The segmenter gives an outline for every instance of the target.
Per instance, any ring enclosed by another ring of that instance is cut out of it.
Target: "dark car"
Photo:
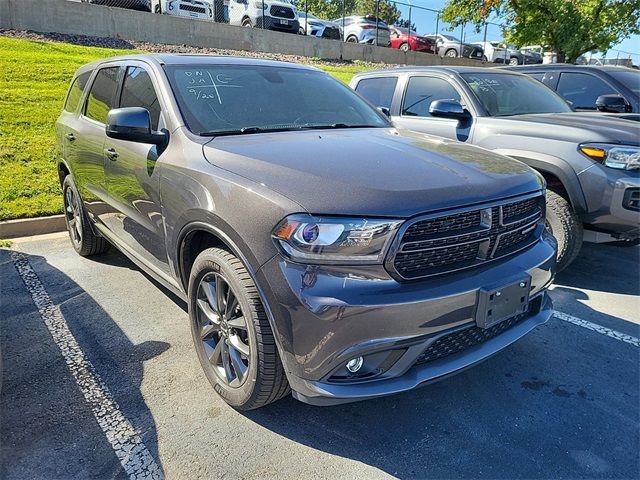
[[[405,391],[465,368],[495,353],[549,318],[553,308],[546,292],[555,270],[555,240],[546,230],[543,177],[520,162],[480,149],[421,134],[399,133],[385,117],[350,89],[320,70],[293,64],[232,57],[148,55],[114,58],[82,67],[74,77],[56,129],[63,159],[58,165],[70,240],[80,256],[103,253],[110,242],[168,289],[187,301],[196,351],[209,381],[226,402],[240,409],[257,408],[292,392],[297,399],[316,404],[339,403]]]
[[[622,242],[627,245],[636,245],[640,232],[640,127],[637,123],[608,116],[574,112],[563,99],[547,87],[527,76],[500,69],[469,67],[406,67],[358,74],[351,80],[351,86],[376,106],[388,108],[395,126],[458,140],[513,157],[540,171],[547,180],[548,224],[558,241],[559,269],[565,268],[578,254],[583,238],[599,242]]]
[[[396,26],[390,26],[390,43],[391,48],[396,48],[406,52],[411,50],[412,51],[431,53],[435,54],[436,50],[435,41],[431,38],[422,36],[412,31],[410,33],[409,29]]]
[[[513,67],[513,71],[526,74],[540,81],[555,91],[571,104],[576,111],[596,111],[625,114],[640,114],[640,71],[634,69],[618,66],[593,66],[562,64],[547,64],[545,65]],[[625,115],[639,120],[640,115]]]
[[[436,43],[437,54],[442,57],[448,57],[452,58],[459,57],[463,57],[481,60],[484,53],[482,47],[477,45],[463,42],[458,38],[454,36],[442,34],[430,34],[424,36],[432,41]]]

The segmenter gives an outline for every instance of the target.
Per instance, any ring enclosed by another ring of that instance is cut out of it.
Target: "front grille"
[[[395,250],[390,253],[392,260],[388,264],[403,280],[410,280],[476,266],[492,260],[515,252],[533,244],[538,238],[542,229],[541,222],[544,212],[544,197],[539,195],[534,197],[466,211],[416,220],[405,228]]]
[[[323,38],[334,39],[340,39],[341,37],[340,31],[338,28],[332,27],[326,27],[323,32],[322,36]]]
[[[623,208],[630,210],[636,211],[640,211],[640,188],[629,188],[625,190],[623,200]]]
[[[295,19],[295,14],[293,9],[287,7],[277,6],[270,6],[270,15],[276,17],[290,19]]]
[[[201,7],[194,5],[182,3],[179,5],[179,9],[182,10],[196,13],[205,14],[207,10],[203,7]]]
[[[436,339],[416,360],[415,365],[425,364],[460,352],[485,342],[499,335],[507,330],[523,321],[529,314],[528,312],[513,317],[486,329],[482,329],[476,325],[444,335]]]

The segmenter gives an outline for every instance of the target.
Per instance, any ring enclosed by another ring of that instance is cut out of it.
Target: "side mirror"
[[[601,112],[620,113],[629,113],[631,110],[630,106],[626,100],[620,95],[614,94],[600,95],[596,100],[596,106],[597,110]]]
[[[391,116],[389,108],[381,106],[379,106],[378,105],[377,110],[388,118],[392,117]]]
[[[429,109],[430,115],[434,117],[450,118],[459,120],[468,118],[469,114],[458,101],[451,99],[449,100],[437,100],[432,102]]]
[[[110,110],[107,118],[106,135],[111,138],[146,144],[162,145],[166,142],[167,138],[166,134],[153,132],[151,128],[151,118],[148,110],[138,107],[129,107]]]

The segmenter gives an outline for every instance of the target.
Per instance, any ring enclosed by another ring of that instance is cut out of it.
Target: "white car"
[[[290,3],[283,0],[229,0],[228,7],[229,24],[234,25],[267,29],[287,32],[299,34],[299,19],[297,9]]]
[[[485,42],[474,42],[473,44],[481,47],[484,51],[483,60],[487,62],[494,63],[509,63],[510,59],[510,54],[508,50],[501,41],[487,41]]]
[[[213,20],[214,16],[213,5],[212,1],[202,0],[152,0],[151,4],[153,13],[163,14],[208,20]]]
[[[303,12],[299,12],[299,21],[300,25],[299,34],[313,36],[320,38],[337,39],[341,39],[340,25],[334,22],[323,20],[311,14],[306,14]]]

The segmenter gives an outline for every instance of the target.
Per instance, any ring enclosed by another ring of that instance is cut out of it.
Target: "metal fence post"
[[[342,5],[342,41],[345,41],[345,24],[346,4],[346,0],[343,0]]]
[[[462,59],[463,55],[463,43],[464,29],[465,23],[461,24],[460,44],[460,50],[459,55]]]
[[[304,28],[305,35],[308,35],[308,0],[305,0],[305,30]]]
[[[439,12],[437,12],[436,19],[436,28],[435,33],[438,34],[439,30]],[[437,42],[437,37],[436,40]]]
[[[378,46],[378,37],[379,17],[379,1],[381,0],[376,0],[376,10],[375,14],[376,18],[376,32],[375,45]]]
[[[484,26],[483,45],[483,58],[482,60],[484,64],[484,57],[488,58],[485,52],[486,51],[487,33],[488,24],[486,21]]]
[[[409,30],[409,34],[408,36],[409,42],[411,41],[411,37],[412,25],[411,21],[412,15],[412,9],[411,5],[409,5],[409,9],[408,20],[409,24],[408,26]]]

